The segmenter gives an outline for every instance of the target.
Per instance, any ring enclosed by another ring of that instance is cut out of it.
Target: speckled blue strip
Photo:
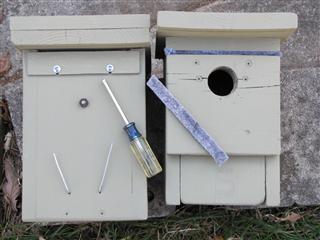
[[[223,150],[216,142],[199,124],[188,111],[184,108],[167,88],[159,81],[157,77],[153,75],[148,81],[147,85],[157,96],[165,105],[176,117],[181,123],[192,135],[214,159],[218,165],[222,165],[226,161],[228,160],[228,156]]]
[[[164,48],[164,51],[166,56],[171,55],[236,55],[251,56],[249,55],[258,56],[277,56],[281,57],[281,52],[279,51],[252,51],[232,50],[176,50],[172,48]]]

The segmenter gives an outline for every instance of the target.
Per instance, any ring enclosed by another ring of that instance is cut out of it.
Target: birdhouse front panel
[[[203,55],[191,54],[189,55],[169,55],[166,59],[166,84],[169,89],[184,105],[194,115],[201,126],[218,141],[230,155],[271,155],[280,153],[280,56],[252,56],[230,55]],[[264,39],[260,40],[252,39],[223,39],[215,40],[203,38],[166,38],[166,47],[178,50],[198,50],[200,47],[204,49],[254,51],[258,50],[271,51],[279,51],[279,39]],[[194,140],[191,136],[178,121],[172,121],[168,119],[166,131],[166,148],[168,154],[207,155],[204,149],[198,144],[194,144]],[[170,113],[167,117],[171,118]]]
[[[13,41],[23,49],[24,79],[23,114],[23,184],[22,217],[24,221],[42,221],[46,222],[75,221],[137,220],[148,218],[147,185],[146,177],[131,151],[127,134],[123,129],[124,123],[102,82],[103,78],[107,80],[128,117],[135,120],[137,127],[145,134],[146,119],[145,114],[145,82],[148,69],[146,61],[151,60],[147,56],[149,36],[141,34],[149,25],[147,14],[134,17],[130,15],[118,16],[106,16],[58,17],[13,18]],[[22,24],[26,29],[34,27],[34,36],[45,34],[40,43],[23,41],[19,38]],[[119,37],[113,40],[99,37],[102,32],[105,37],[113,33]],[[55,24],[64,20],[69,20],[58,31]],[[60,30],[66,33],[64,41],[60,37]],[[88,37],[98,32],[94,39]],[[29,25],[23,25],[24,19]]]

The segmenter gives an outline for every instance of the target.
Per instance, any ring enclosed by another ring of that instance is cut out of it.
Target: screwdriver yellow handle
[[[124,129],[127,133],[130,140],[130,143],[131,149],[143,170],[146,176],[149,178],[154,176],[162,171],[162,169],[159,163],[150,146],[147,141],[140,133],[135,126],[134,122],[131,122],[124,127]]]
[[[146,176],[149,178],[154,176],[162,171],[162,169],[160,165],[151,148],[146,140],[143,136],[136,138],[130,142],[131,149],[143,170]]]

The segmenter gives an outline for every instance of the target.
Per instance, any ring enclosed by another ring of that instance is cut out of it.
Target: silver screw
[[[53,71],[55,74],[59,74],[61,71],[61,67],[58,65],[54,65],[53,67]]]
[[[104,215],[104,212],[101,208],[100,213],[100,215]]]
[[[107,64],[106,66],[106,70],[108,73],[112,73],[114,69],[114,66],[111,64]]]
[[[243,76],[243,80],[246,81],[248,81],[249,77],[247,76]]]
[[[195,65],[199,65],[200,63],[201,62],[197,59],[195,59],[194,62]]]

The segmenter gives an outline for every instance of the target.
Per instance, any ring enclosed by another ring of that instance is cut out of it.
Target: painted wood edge
[[[277,156],[266,156],[266,200],[265,204],[268,206],[279,206],[280,204],[280,155],[275,155]]]
[[[167,153],[165,161],[166,170],[165,175],[165,200],[167,205],[180,205],[180,191],[181,191],[180,187],[181,181],[180,177],[181,165],[180,167],[181,156],[179,155],[168,155]]]
[[[123,48],[150,48],[150,37],[148,29],[110,29],[108,30],[65,30],[33,31],[11,31],[11,40],[17,48],[22,49],[100,49]]]
[[[23,112],[27,112],[27,115],[24,115],[23,120],[23,151],[22,156],[23,170],[23,174],[22,201],[22,220],[26,222],[36,220],[36,192],[37,187],[36,180],[37,176],[34,170],[34,166],[37,166],[36,159],[36,142],[31,139],[36,137],[37,125],[37,121],[34,117],[37,111],[37,105],[38,89],[33,87],[30,83],[26,84],[25,80],[23,83],[24,92],[23,95]],[[23,51],[23,78],[26,79],[26,67],[27,63],[26,58],[26,51]],[[27,127],[25,126],[30,126],[31,124],[34,128]],[[35,106],[31,108],[27,106]]]
[[[295,28],[289,29],[282,29],[271,31],[261,31],[255,30],[257,31],[239,30],[218,31],[210,30],[188,30],[174,29],[162,28],[158,27],[159,38],[164,37],[207,37],[230,38],[278,38],[282,41],[286,40],[289,36],[293,34],[296,29]]]
[[[157,24],[158,28],[157,32],[159,37],[176,36],[192,36],[215,37],[273,37],[282,39],[286,39],[294,32],[298,25],[298,19],[296,13],[220,13],[198,12],[187,12],[165,11],[160,11],[158,14]]]
[[[53,30],[88,29],[107,29],[130,28],[150,28],[150,14],[124,14],[122,15],[97,15],[75,16],[16,16],[10,17],[10,30]]]
[[[298,19],[295,13],[276,12],[270,13],[241,13],[237,12],[229,13],[193,12],[160,11],[158,14],[158,19],[157,23],[160,28],[176,29],[211,30],[229,31],[236,30],[261,30],[281,30],[297,28]]]

